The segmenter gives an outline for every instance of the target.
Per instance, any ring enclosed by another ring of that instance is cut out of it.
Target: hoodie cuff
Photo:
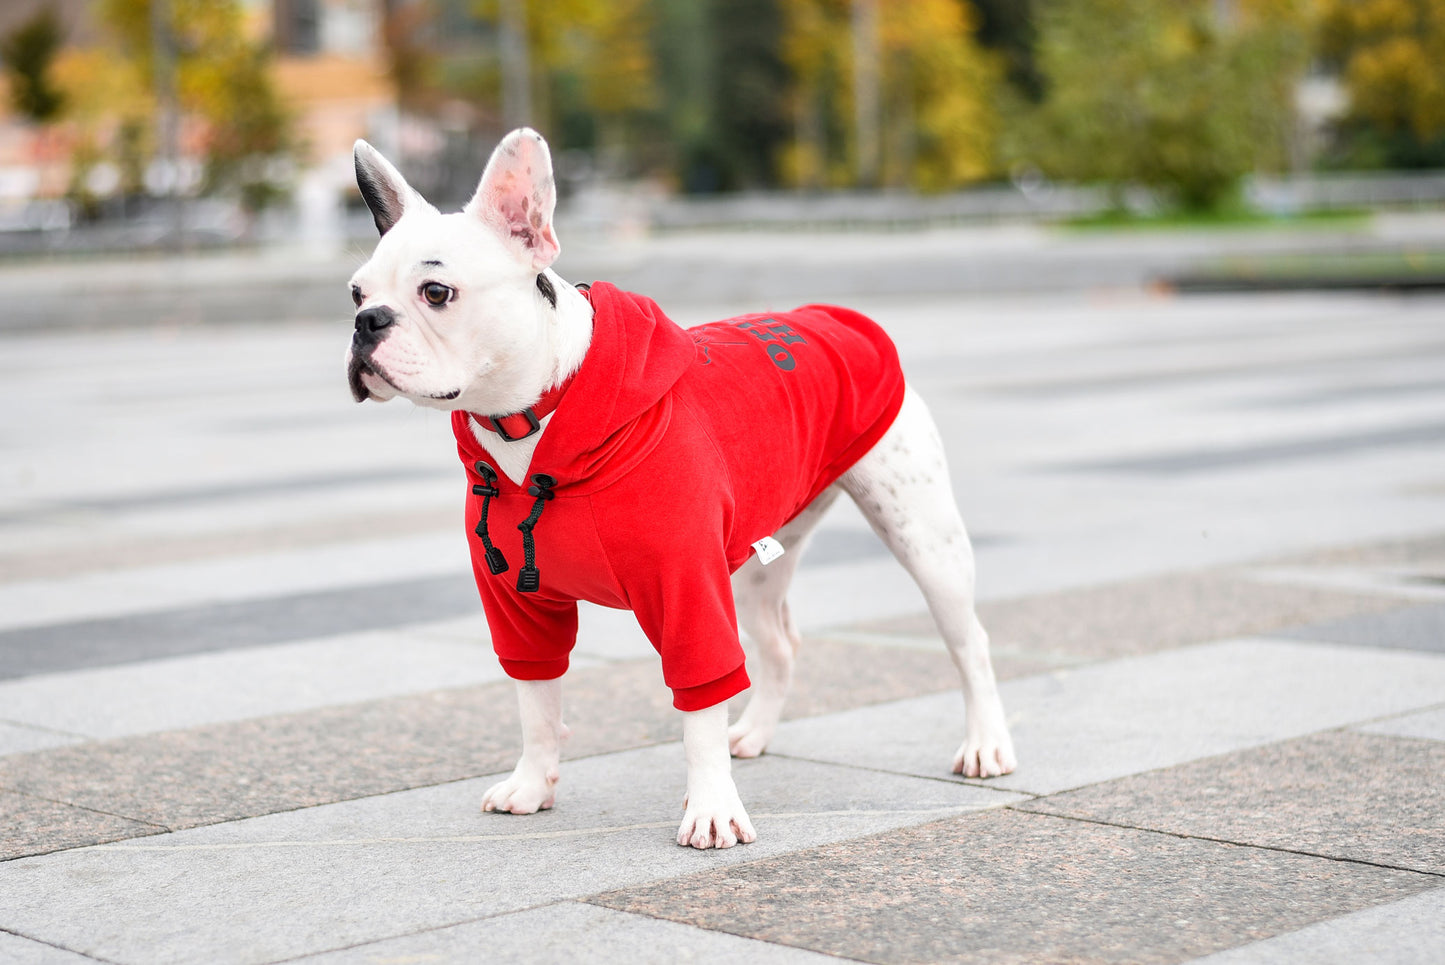
[[[566,656],[558,659],[542,661],[527,661],[511,660],[499,657],[499,662],[507,676],[515,680],[550,680],[563,676],[567,670],[569,662]]]
[[[721,678],[699,686],[684,688],[674,688],[674,708],[683,711],[694,711],[706,709],[724,701],[747,689],[751,684],[744,665],[739,665],[735,670]]]

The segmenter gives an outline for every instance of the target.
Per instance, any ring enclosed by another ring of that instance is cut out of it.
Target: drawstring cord
[[[488,518],[490,500],[500,494],[495,485],[497,478],[496,471],[485,462],[478,461],[475,465],[476,472],[484,481],[484,485],[473,485],[472,493],[483,497],[479,523],[474,532],[479,536],[484,547],[487,564],[493,576],[508,570],[508,564],[500,549],[493,545],[488,532]]]
[[[547,502],[554,498],[555,494],[552,490],[556,485],[556,480],[549,475],[539,473],[532,476],[532,484],[528,489],[528,494],[536,498],[530,514],[516,527],[523,533],[524,565],[519,572],[516,587],[518,592],[536,592],[540,586],[539,571],[535,564],[535,546],[533,530],[539,520]]]
[[[522,533],[525,562],[518,575],[516,587],[518,592],[536,592],[541,584],[535,558],[536,554],[533,530],[539,519],[547,502],[556,496],[552,489],[558,484],[553,476],[539,473],[532,476],[532,484],[527,491],[535,500],[531,513],[517,527]],[[483,544],[488,568],[494,576],[508,570],[508,564],[500,549],[492,543],[488,529],[488,518],[491,499],[500,496],[500,491],[496,486],[497,472],[485,462],[477,461],[474,469],[484,484],[472,486],[472,493],[483,497],[479,521],[474,531]]]

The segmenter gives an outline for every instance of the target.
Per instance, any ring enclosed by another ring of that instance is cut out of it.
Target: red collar
[[[540,431],[540,420],[556,410],[562,396],[575,377],[575,373],[546,393],[533,405],[518,412],[497,416],[470,413],[476,424],[499,435],[505,441],[516,441],[527,438]],[[584,283],[576,286],[586,299],[591,303],[590,286]]]
[[[575,376],[570,376],[562,382],[548,391],[534,404],[517,412],[496,416],[470,413],[476,424],[499,435],[505,441],[516,441],[527,438],[540,431],[540,421],[556,409],[563,395]]]

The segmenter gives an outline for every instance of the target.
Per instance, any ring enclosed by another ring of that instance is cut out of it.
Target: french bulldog
[[[873,322],[845,309],[819,305],[681,330],[648,300],[605,285],[569,286],[550,268],[559,255],[552,160],[545,140],[531,129],[518,129],[495,148],[473,197],[460,212],[442,214],[410,187],[395,167],[363,140],[354,147],[357,182],[381,237],[371,257],[349,281],[357,313],[345,370],[355,400],[403,398],[449,413],[472,488],[467,511],[476,577],[497,653],[519,692],[523,752],[512,774],[485,792],[482,810],[526,814],[554,806],[564,737],[560,680],[576,631],[576,599],[631,609],[662,656],[664,677],[680,710],[688,780],[677,844],[706,850],[754,841],[757,835],[731,776],[731,759],[761,755],[776,731],[801,641],[785,593],[810,534],[840,491],[848,494],[921,589],[962,678],[966,728],[951,771],[970,778],[1013,772],[1017,763],[974,599],[974,557],[951,490],[941,438],[922,400],[904,383],[892,345]],[[729,728],[726,699],[750,686],[752,693],[738,721]],[[756,665],[744,668],[738,626],[756,645]]]

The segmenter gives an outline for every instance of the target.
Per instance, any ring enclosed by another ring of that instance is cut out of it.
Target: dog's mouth
[[[371,398],[373,394],[365,385],[362,380],[362,374],[369,374],[380,379],[390,385],[391,381],[376,363],[358,353],[353,352],[349,361],[347,374],[349,386],[354,399],[359,403]]]
[[[405,394],[379,363],[354,351],[349,360],[347,375],[349,386],[354,399],[358,403],[377,396],[365,385],[362,376],[368,374],[380,380],[400,394]],[[458,388],[446,392],[427,394],[425,398],[438,401],[450,401],[459,397],[462,389]]]

